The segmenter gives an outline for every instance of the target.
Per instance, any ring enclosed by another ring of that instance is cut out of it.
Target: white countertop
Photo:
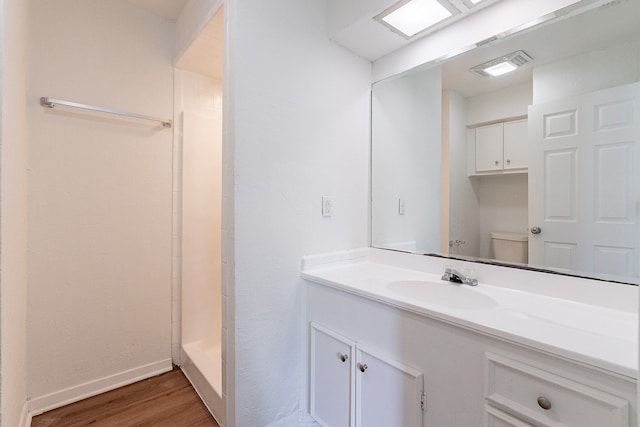
[[[638,313],[557,297],[519,289],[514,289],[502,284],[498,286],[481,281],[478,287],[454,284],[440,280],[441,274],[395,266],[379,262],[375,257],[361,256],[346,260],[334,256],[319,263],[314,255],[313,261],[304,263],[302,277],[310,281],[331,287],[417,313],[485,334],[535,348],[545,352],[593,366],[631,378],[638,379]],[[637,289],[632,289],[630,295],[637,297]]]

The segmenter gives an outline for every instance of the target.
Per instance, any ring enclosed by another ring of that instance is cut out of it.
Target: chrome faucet
[[[441,279],[447,281],[454,283],[464,284],[472,286],[478,286],[478,281],[474,278],[468,278],[463,275],[453,268],[447,267]]]

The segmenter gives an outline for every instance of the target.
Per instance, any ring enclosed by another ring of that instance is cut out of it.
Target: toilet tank
[[[519,263],[525,264],[528,263],[528,236],[525,234],[495,231],[490,233],[491,243],[491,254],[493,259],[500,261]]]

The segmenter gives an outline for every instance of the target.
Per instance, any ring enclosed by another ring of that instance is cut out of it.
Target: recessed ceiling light
[[[374,18],[407,38],[411,37],[460,12],[446,1],[434,0],[403,0]]]
[[[495,65],[485,68],[484,71],[488,74],[492,76],[499,76],[515,70],[518,68],[516,66],[508,62],[502,62]]]
[[[515,70],[520,67],[532,61],[533,59],[523,51],[517,51],[507,55],[491,60],[471,68],[471,70],[482,76],[491,76],[493,77],[502,75]]]
[[[477,4],[485,2],[487,0],[463,0],[464,3],[467,8],[472,8]]]

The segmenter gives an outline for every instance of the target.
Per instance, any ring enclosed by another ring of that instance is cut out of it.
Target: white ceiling
[[[532,68],[583,53],[605,48],[624,39],[635,38],[637,41],[640,36],[640,26],[638,22],[640,1],[634,0],[609,4],[573,17],[569,17],[537,27],[486,46],[475,49],[450,60],[442,65],[443,87],[456,90],[464,96],[468,97],[496,90],[532,80]],[[518,50],[523,50],[533,58],[533,62],[512,73],[495,78],[478,76],[469,69],[474,66]]]
[[[211,77],[219,80],[223,79],[224,38],[224,15],[223,8],[220,8],[176,63],[176,67]]]
[[[439,0],[452,6],[460,12],[447,19],[408,39],[402,36],[383,25],[374,18],[396,4],[401,0],[328,0],[328,32],[331,39],[360,56],[371,61],[374,61],[393,51],[397,50],[446,26],[450,25],[502,0],[482,0],[475,5],[467,0]]]
[[[212,18],[176,63],[176,67],[218,79],[223,79],[223,71],[224,27],[222,7]],[[189,0],[125,0],[129,4],[171,21],[176,21]]]
[[[632,33],[637,37],[640,30],[638,22],[638,0],[615,0],[604,6],[576,17],[568,18],[520,33],[463,54],[443,64],[443,87],[454,89],[467,97],[530,81],[533,68],[563,58],[586,52],[617,38],[621,38]],[[371,19],[398,0],[329,0],[329,30],[333,39],[359,54],[372,60],[384,54],[410,44],[414,40],[408,41]],[[180,67],[221,79],[222,63],[202,62],[202,58],[222,57],[222,55],[210,55],[215,46],[222,46],[222,22],[212,21],[180,61]],[[481,77],[470,71],[471,67],[517,50],[523,50],[535,59],[532,63],[511,74],[495,78]],[[124,0],[131,4],[169,20],[176,20],[188,0]],[[379,35],[362,36],[364,22],[375,27],[363,31],[373,31]],[[479,6],[490,6],[502,0],[484,0]],[[463,0],[451,0],[460,10]],[[474,9],[467,9],[463,16],[473,13]]]
[[[175,21],[186,4],[189,0],[124,0],[131,4],[142,9],[171,21]]]

